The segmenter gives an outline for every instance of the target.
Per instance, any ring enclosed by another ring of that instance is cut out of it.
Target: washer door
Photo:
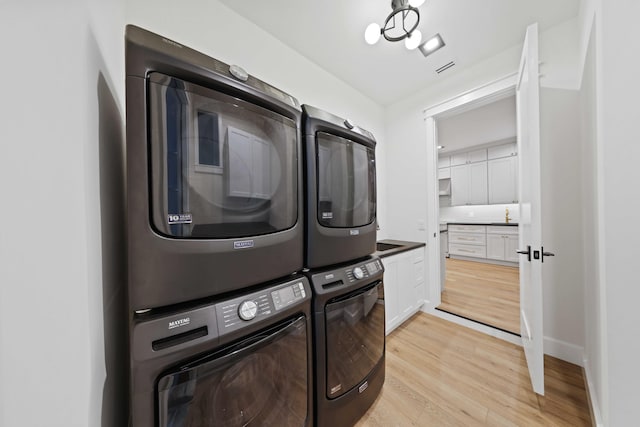
[[[157,388],[159,419],[159,427],[180,427],[291,426],[299,427],[305,425],[308,413],[307,402],[308,385],[307,370],[307,332],[305,316],[295,319],[252,337],[229,348],[182,366],[159,378]]]
[[[326,394],[329,399],[337,398],[350,390],[366,378],[383,356],[385,344],[385,329],[383,286],[380,281],[374,286],[342,298],[330,301],[325,307],[327,354],[327,387]]]

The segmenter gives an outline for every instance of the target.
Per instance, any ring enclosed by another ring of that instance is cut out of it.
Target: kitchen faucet
[[[505,208],[505,223],[509,223],[511,219],[509,216],[509,209],[507,208]]]

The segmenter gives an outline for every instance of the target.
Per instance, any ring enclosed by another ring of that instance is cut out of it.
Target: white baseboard
[[[602,414],[600,408],[599,401],[595,392],[595,387],[593,381],[593,375],[590,370],[588,360],[585,358],[583,358],[583,369],[585,381],[586,390],[591,412],[593,426],[598,427],[604,427],[604,422],[602,418]]]
[[[576,345],[545,336],[544,339],[544,353],[551,356],[582,367],[584,362],[583,358],[584,352],[584,348]]]

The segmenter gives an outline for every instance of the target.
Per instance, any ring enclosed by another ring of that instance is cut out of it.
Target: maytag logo
[[[355,236],[360,234],[360,231],[356,229],[355,230],[351,230],[349,231],[351,236]]]
[[[250,248],[254,247],[254,240],[246,240],[242,241],[235,241],[234,244],[234,249],[241,249]]]
[[[168,327],[168,329],[172,329],[191,324],[190,323],[190,317],[185,317],[187,318],[183,318],[169,322]]]

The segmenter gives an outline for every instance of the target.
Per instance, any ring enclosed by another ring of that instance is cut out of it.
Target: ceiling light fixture
[[[420,46],[422,39],[422,35],[420,31],[416,29],[420,20],[420,15],[418,7],[423,4],[425,0],[391,0],[392,11],[387,17],[383,27],[375,23],[370,24],[365,31],[365,41],[371,45],[377,43],[382,35],[388,41],[395,42],[405,40],[405,45],[407,49],[412,50]]]
[[[436,34],[436,35],[427,40],[426,42],[419,46],[420,51],[422,52],[425,57],[433,53],[441,48],[445,46],[445,44],[440,34]]]

